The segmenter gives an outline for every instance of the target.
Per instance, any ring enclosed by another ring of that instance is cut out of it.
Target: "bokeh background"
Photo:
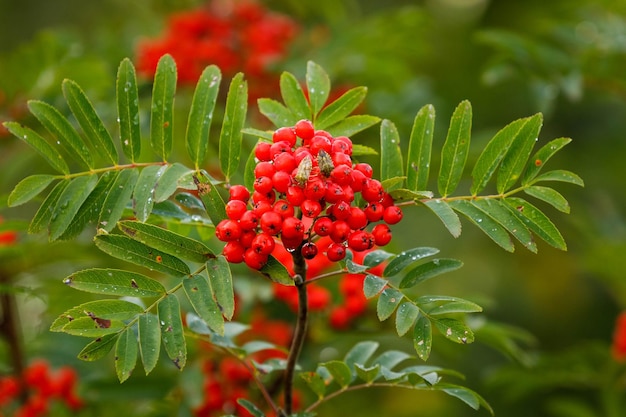
[[[538,143],[567,136],[574,140],[550,162],[552,167],[573,170],[585,180],[584,190],[567,184],[557,187],[571,203],[571,214],[565,216],[543,205],[567,239],[568,251],[564,253],[539,242],[538,255],[519,247],[514,254],[506,253],[468,224],[457,240],[425,209],[408,209],[402,227],[395,230],[393,247],[436,246],[444,256],[463,260],[464,268],[427,284],[423,291],[454,295],[478,301],[486,310],[474,320],[487,320],[491,323],[472,346],[454,346],[437,339],[431,362],[462,371],[467,377],[466,384],[483,395],[500,416],[616,417],[626,415],[626,369],[610,352],[616,317],[626,306],[626,163],[626,2],[609,0],[502,1],[498,0],[336,1],[266,0],[261,5],[292,18],[299,28],[284,54],[272,64],[277,71],[288,70],[302,78],[308,59],[325,67],[337,87],[366,86],[370,89],[363,111],[396,122],[405,146],[417,109],[432,102],[437,112],[435,140],[441,147],[452,111],[461,100],[470,99],[473,109],[473,144],[469,167],[491,135],[512,120],[543,111],[545,121]],[[11,373],[17,362],[45,357],[53,367],[69,364],[79,371],[79,390],[87,405],[79,415],[115,415],[125,401],[137,416],[193,415],[183,397],[192,390],[199,371],[191,366],[181,374],[164,365],[147,378],[138,372],[122,386],[117,383],[111,361],[85,364],[75,359],[81,342],[46,331],[54,317],[75,304],[77,295],[61,284],[61,279],[77,269],[111,262],[93,248],[88,237],[75,242],[46,244],[44,236],[29,236],[21,231],[35,207],[6,208],[6,196],[21,178],[42,168],[26,145],[6,134],[0,136],[0,214],[4,220],[0,231],[19,230],[14,242],[0,246],[0,291],[18,301],[21,358],[14,357],[9,341],[0,342],[0,374]],[[110,122],[114,122],[114,78],[118,63],[126,56],[136,60],[143,40],[161,37],[171,14],[207,5],[197,0],[95,1],[0,0],[0,120],[26,120],[25,100],[35,98],[62,104],[60,84],[64,78],[76,79]],[[319,409],[320,415],[407,416],[459,416],[482,415],[443,395],[409,391],[381,390],[354,392]],[[360,326],[324,342],[322,329],[318,339],[342,353],[357,340],[376,337],[366,319]],[[490,329],[505,329],[519,343],[494,349]],[[412,351],[409,341],[382,337],[384,346]],[[355,138],[376,147],[376,128]],[[70,412],[60,407],[55,416]]]

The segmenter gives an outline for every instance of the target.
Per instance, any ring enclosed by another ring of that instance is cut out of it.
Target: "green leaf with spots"
[[[582,179],[576,174],[572,172],[565,170],[553,170],[536,177],[532,182],[532,184],[544,181],[549,181],[564,182],[576,185],[583,187],[584,183]]]
[[[426,361],[430,355],[432,344],[432,326],[430,320],[425,315],[420,315],[413,329],[413,338],[414,348],[420,359]]]
[[[536,141],[543,122],[543,116],[539,113],[530,118],[528,123],[521,128],[519,134],[511,144],[510,148],[502,161],[497,177],[496,183],[498,192],[501,194],[507,191],[518,181],[527,162],[533,147]]]
[[[166,291],[165,287],[157,281],[138,273],[124,270],[103,268],[94,268],[76,272],[62,281],[67,285],[75,289],[91,293],[120,296],[135,297],[156,297],[163,296]]]
[[[313,372],[303,372],[298,375],[307,383],[307,384],[310,389],[317,395],[318,399],[322,399],[325,395],[326,389],[326,384],[323,377],[318,374],[319,373]]]
[[[165,165],[160,166],[156,165],[152,165],[144,168],[140,173],[134,188],[132,201],[133,203],[133,210],[137,219],[142,222],[146,221],[150,215],[155,201],[155,191],[160,177],[168,167]]]
[[[155,368],[159,358],[161,341],[161,329],[159,319],[155,314],[146,313],[139,316],[138,326],[139,349],[146,376]]]
[[[258,105],[259,111],[277,127],[294,126],[298,119],[289,109],[279,102],[275,100],[267,98],[260,98],[258,101]]]
[[[207,325],[212,330],[220,335],[224,335],[224,319],[217,303],[213,295],[213,290],[210,283],[204,275],[196,275],[183,280],[183,287],[188,298],[191,304],[198,315]]]
[[[132,162],[139,158],[141,151],[140,122],[136,73],[135,69],[131,61],[126,57],[120,64],[117,75],[116,86],[116,96],[118,115],[118,121],[120,129],[120,139],[123,153]]]
[[[401,302],[405,296],[402,293],[392,288],[385,288],[380,294],[377,303],[377,313],[379,321],[383,321],[390,317]]]
[[[391,121],[384,119],[381,124],[380,136],[381,138],[381,159],[380,163],[381,167],[381,173],[380,180],[383,181],[393,178],[399,177],[403,177],[403,171],[402,152],[400,148],[400,138],[396,127]]]
[[[63,180],[58,182],[48,195],[41,205],[31,221],[28,230],[29,233],[33,234],[38,233],[47,228],[51,220],[57,202],[60,196],[69,184],[71,180]]]
[[[115,367],[117,376],[120,382],[123,382],[129,378],[136,364],[138,353],[137,337],[131,327],[121,332],[115,347]]]
[[[295,76],[288,72],[282,72],[280,79],[280,88],[282,99],[286,106],[297,119],[306,119],[310,120],[312,118],[311,111],[309,104],[299,83]]]
[[[424,201],[423,204],[433,212],[443,223],[447,230],[456,238],[461,235],[462,225],[458,216],[446,201],[438,199]]]
[[[434,130],[435,116],[435,108],[431,105],[426,105],[419,110],[415,118],[409,141],[406,172],[408,189],[413,191],[424,190],[428,189],[428,183]]]
[[[347,386],[351,383],[352,379],[352,373],[350,369],[347,364],[341,361],[336,360],[323,363],[320,365],[327,369],[332,376],[335,382],[341,386],[342,388]]]
[[[453,209],[462,214],[481,230],[490,238],[501,247],[509,252],[513,252],[515,247],[507,230],[497,222],[487,213],[478,207],[465,200],[456,200],[449,203]]]
[[[38,195],[50,185],[56,178],[54,175],[32,175],[25,178],[18,183],[10,194],[7,201],[9,207],[14,207],[26,203]]]
[[[374,275],[368,274],[364,280],[363,287],[363,291],[366,298],[371,298],[377,295],[384,289],[388,282],[388,281]]]
[[[180,306],[178,299],[175,294],[170,294],[158,303],[158,316],[161,326],[161,336],[165,350],[168,356],[173,362],[176,367],[182,370],[186,363],[187,355],[187,351],[181,315]]]
[[[44,158],[53,169],[63,174],[69,174],[69,168],[61,153],[56,148],[49,144],[46,140],[33,130],[27,127],[23,126],[16,122],[6,122],[2,124],[15,136],[26,143]]]
[[[402,336],[408,332],[414,325],[419,315],[419,308],[414,304],[410,302],[403,302],[398,308],[396,312],[396,329],[398,336]]]
[[[415,267],[405,272],[399,286],[401,289],[410,288],[429,279],[445,273],[453,271],[462,267],[463,263],[459,260],[446,258],[438,258],[418,265]]]
[[[242,73],[238,73],[232,80],[228,92],[219,143],[219,159],[221,169],[227,180],[238,170],[241,150],[242,146],[242,130],[246,119],[248,94],[248,87]]]
[[[225,208],[225,203],[216,187],[212,182],[210,177],[203,171],[197,171],[193,178],[198,190],[198,194],[202,201],[209,217],[215,226],[221,221],[227,218]]]
[[[545,202],[551,205],[561,212],[568,213],[570,212],[570,208],[569,204],[565,198],[558,192],[552,188],[548,187],[540,186],[531,186],[524,189],[524,192],[529,195]]]
[[[206,265],[208,275],[214,296],[221,312],[228,320],[232,319],[235,309],[235,299],[232,276],[229,263],[224,256],[218,255],[207,260]]]
[[[352,137],[353,135],[369,128],[380,122],[380,118],[375,116],[367,115],[352,115],[354,116],[349,116],[331,126],[326,129],[333,137],[344,136]],[[358,144],[353,144],[353,156],[365,155],[359,152],[359,148],[362,147],[372,153],[366,153],[368,154],[377,155],[377,153],[374,149]],[[354,147],[357,146],[356,153]]]
[[[98,179],[96,174],[78,177],[72,180],[60,195],[56,203],[52,216],[49,228],[49,240],[53,241],[59,238],[65,231],[73,220],[82,205],[96,186]]]
[[[328,75],[322,67],[312,61],[307,61],[306,84],[308,92],[308,96],[314,120],[315,121],[319,112],[324,107],[329,96],[331,84]]]
[[[571,142],[571,138],[558,138],[549,142],[540,148],[528,162],[526,167],[522,175],[522,185],[527,185],[537,176],[550,158],[565,146]]]
[[[139,175],[138,169],[134,168],[120,171],[107,194],[100,211],[100,215],[98,219],[98,226],[106,231],[111,231],[115,227],[117,222],[122,216],[124,210],[129,203]]]
[[[472,201],[472,204],[489,215],[492,218],[501,225],[512,235],[518,240],[529,250],[535,254],[537,251],[537,247],[530,231],[520,219],[510,206],[504,204],[501,200],[489,199],[479,199]]]
[[[383,276],[389,277],[397,274],[407,267],[421,259],[437,254],[440,251],[436,248],[428,247],[417,247],[404,251],[392,258],[384,269]]]
[[[325,129],[343,120],[353,112],[364,100],[367,94],[367,87],[356,87],[347,91],[323,109],[316,119],[315,125],[316,129]]]
[[[458,105],[452,116],[447,136],[442,149],[440,171],[438,179],[438,191],[444,198],[454,192],[462,176],[469,150],[472,120],[472,110],[470,102],[466,100]]]
[[[174,164],[167,166],[165,170],[158,179],[154,193],[154,202],[156,203],[163,202],[173,195],[182,184],[182,180],[194,171],[179,163],[174,163]]]
[[[119,333],[114,333],[116,334],[111,334],[100,337],[97,338],[85,346],[77,356],[80,359],[84,361],[95,361],[104,358],[112,349],[115,345],[120,335]]]
[[[274,282],[284,285],[290,286],[294,286],[294,281],[286,267],[275,258],[273,256],[269,256],[267,263],[259,270],[259,272]]]
[[[521,198],[512,197],[504,200],[515,212],[529,229],[535,234],[552,246],[561,250],[566,250],[567,246],[561,234],[556,227],[544,213],[534,206]]]
[[[450,318],[440,318],[432,320],[436,327],[443,336],[454,342],[463,344],[472,343],[474,340],[474,335],[472,331],[469,327],[459,320]]]

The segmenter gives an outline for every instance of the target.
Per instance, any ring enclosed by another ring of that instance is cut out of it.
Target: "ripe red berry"
[[[331,243],[328,247],[326,253],[327,256],[330,261],[334,262],[339,261],[345,258],[346,252],[346,248],[342,245],[344,244],[335,243]]]
[[[332,161],[334,166],[338,166],[343,165],[351,166],[352,165],[352,161],[351,157],[347,154],[340,152],[333,152],[331,156]]]
[[[258,227],[259,217],[254,211],[246,211],[239,220],[239,224],[243,231],[254,230]]]
[[[284,218],[286,218],[294,215],[294,207],[285,200],[279,200],[274,203],[273,207],[273,211],[277,212],[278,213]]]
[[[256,252],[262,255],[267,255],[271,254],[275,246],[275,242],[273,238],[269,235],[265,233],[259,233],[252,241],[251,248]]]
[[[274,208],[273,207],[272,202],[264,199],[255,203],[253,208],[253,212],[260,220],[260,218],[265,212],[270,211]]]
[[[335,219],[340,220],[346,220],[350,217],[351,211],[350,204],[344,201],[341,201],[329,207],[327,213],[331,214]]]
[[[367,183],[368,179],[364,173],[359,170],[355,169],[353,169],[351,173],[351,184],[350,182],[352,189],[356,192],[361,192],[364,187]]]
[[[273,139],[272,137],[274,143],[285,141],[289,143],[293,147],[296,142],[296,133],[294,128],[288,127],[282,127],[278,129],[273,133]]]
[[[292,152],[292,148],[289,142],[285,141],[281,141],[275,143],[270,146],[270,154],[271,160],[275,160],[273,159],[279,154],[284,152],[288,152],[290,153]]]
[[[294,206],[301,206],[301,205],[305,199],[305,194],[303,189],[296,185],[288,186],[285,197],[288,202]]]
[[[305,188],[305,195],[307,199],[312,200],[318,201],[322,199],[326,194],[326,187],[324,181],[318,178],[314,179],[310,179]]]
[[[304,258],[309,260],[314,258],[317,254],[318,253],[318,249],[315,243],[312,242],[308,242],[303,245],[301,249],[301,253]]]
[[[243,245],[238,241],[231,241],[227,242],[223,249],[222,253],[228,262],[233,263],[239,263],[243,262],[245,249]]]
[[[369,233],[365,231],[359,230],[350,234],[347,241],[349,247],[355,251],[360,252],[367,250],[372,248],[374,244],[374,237]]]
[[[229,219],[235,220],[239,220],[246,211],[247,213],[247,207],[246,203],[240,200],[230,200],[225,206],[226,215],[227,215]]]
[[[377,224],[372,230],[372,234],[374,238],[374,243],[378,246],[385,246],[390,242],[392,238],[392,234],[390,228],[385,224]]]
[[[327,236],[331,233],[330,232],[333,222],[329,217],[321,217],[316,220],[314,224],[313,229],[316,234],[320,236]]]
[[[242,246],[246,249],[250,248],[252,244],[252,242],[257,235],[257,232],[254,230],[246,230],[248,231],[243,231],[238,241],[240,242]]]
[[[258,270],[262,268],[267,262],[268,256],[257,253],[254,249],[250,248],[244,252],[244,261],[250,268]]]
[[[281,215],[274,211],[268,211],[263,213],[260,219],[259,223],[262,230],[266,233],[272,236],[278,235],[281,231],[282,225],[283,220]]]
[[[345,196],[344,189],[339,185],[330,181],[325,184],[327,184],[324,197],[325,197],[326,202],[331,203],[336,203],[340,201],[344,200]]]
[[[376,222],[381,220],[383,216],[384,210],[384,209],[380,203],[370,203],[365,207],[364,211],[367,218],[370,222]]]
[[[380,202],[384,195],[384,190],[380,181],[373,179],[369,179],[363,188],[361,192],[364,200],[370,203],[376,202]]]
[[[226,242],[237,240],[241,236],[242,230],[237,221],[229,219],[225,219],[218,223],[216,227],[216,237],[220,240]]]
[[[340,185],[345,185],[349,184],[352,180],[351,174],[352,168],[347,165],[338,165],[331,171],[330,178],[336,183]]]
[[[270,143],[264,142],[259,142],[256,147],[255,150],[255,157],[260,161],[271,161],[270,149],[271,145]]]
[[[324,136],[316,135],[311,139],[309,147],[311,152],[313,156],[317,156],[320,150],[323,150],[330,155],[332,146],[330,139]]]
[[[292,216],[284,218],[282,225],[282,229],[281,234],[283,238],[292,239],[298,239],[302,240],[304,238],[305,228],[303,222],[299,219]]]
[[[295,124],[295,131],[296,135],[304,140],[309,140],[313,137],[315,133],[313,124],[308,120],[304,119],[299,121]]]
[[[347,221],[351,229],[356,230],[361,229],[367,226],[368,222],[367,217],[365,213],[361,208],[357,207],[350,207],[350,213],[347,219]]]
[[[334,242],[339,243],[345,242],[350,234],[351,230],[347,222],[342,220],[337,220],[332,224],[329,236]]]
[[[298,165],[293,154],[287,152],[283,152],[276,155],[273,161],[274,163],[274,167],[276,171],[284,171],[290,173],[295,169],[296,169]]]
[[[354,169],[359,171],[363,173],[368,178],[372,178],[373,174],[373,170],[371,166],[369,164],[365,163],[357,163],[354,167]]]
[[[278,171],[273,174],[272,179],[273,186],[276,191],[282,194],[286,193],[288,188],[291,184],[292,180],[290,173],[283,171]]]
[[[302,214],[307,217],[312,218],[317,217],[320,213],[322,209],[320,202],[313,200],[304,200],[301,205]]]
[[[403,218],[403,214],[401,208],[397,206],[393,205],[392,206],[386,207],[383,213],[383,221],[388,224],[392,225],[397,223]]]
[[[255,178],[263,177],[264,176],[268,177],[272,177],[276,170],[274,166],[271,162],[265,161],[261,161],[255,166],[254,170],[254,174]]]
[[[332,145],[332,152],[338,152],[343,153],[347,155],[352,155],[352,143],[351,139],[345,136],[339,136],[334,138]]]
[[[250,197],[250,193],[249,191],[245,186],[241,185],[234,185],[229,188],[229,192],[230,200],[239,200],[244,202],[248,201]]]
[[[256,191],[262,194],[266,194],[273,190],[273,185],[271,177],[265,176],[259,176],[261,177],[257,177],[253,185],[255,190]]]

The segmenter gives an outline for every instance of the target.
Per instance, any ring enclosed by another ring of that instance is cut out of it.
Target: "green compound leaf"
[[[124,329],[125,325],[124,321],[104,319],[99,318],[93,319],[90,317],[79,317],[66,324],[60,331],[74,336],[94,338],[95,337],[101,337],[110,334],[117,333]]]
[[[512,235],[529,250],[535,254],[537,251],[537,247],[530,231],[520,219],[510,206],[504,204],[501,200],[489,199],[478,199],[471,202],[471,203],[486,213],[497,222],[501,225]]]
[[[186,343],[184,335],[180,307],[178,299],[175,294],[171,294],[158,303],[158,317],[160,321],[161,329],[161,334],[165,350],[168,356],[173,362],[176,367],[182,370],[186,363],[187,354]]]
[[[515,210],[515,212],[530,230],[549,244],[554,247],[561,250],[566,250],[567,246],[562,236],[556,227],[549,219],[546,215],[534,206],[523,199],[511,197],[504,201]]]
[[[318,114],[326,102],[329,96],[331,83],[328,75],[322,67],[312,61],[307,61],[306,82],[308,92],[308,96],[313,116],[314,122],[315,122]]]
[[[481,406],[484,408],[493,416],[494,412],[490,405],[480,395],[473,391],[465,387],[452,384],[442,383],[436,386],[435,388],[442,391],[451,396],[459,399],[472,408],[478,410]]]
[[[115,334],[111,334],[100,337],[94,340],[85,346],[77,356],[80,359],[84,361],[95,361],[104,358],[111,350],[115,345],[120,335],[119,332]]]
[[[85,228],[90,223],[96,224],[102,206],[113,183],[116,178],[118,173],[113,171],[109,171],[102,174],[95,187],[89,195],[76,214],[67,228],[59,238],[62,240],[71,240],[78,236]]]
[[[120,259],[163,273],[174,276],[184,276],[190,274],[189,267],[182,261],[178,258],[153,248],[126,236],[120,235],[99,234],[94,239],[97,247],[104,252],[116,258]]]
[[[400,292],[391,288],[385,288],[380,294],[377,303],[377,313],[379,321],[383,321],[390,317],[401,302],[405,296]]]
[[[359,364],[355,364],[355,367],[357,375],[360,379],[367,383],[373,382],[380,373],[380,365],[376,365],[367,367],[363,365]]]
[[[353,144],[353,151],[352,156],[374,156],[378,155],[378,152],[373,148],[363,145],[357,144]]]
[[[184,181],[193,171],[179,163],[175,163],[167,166],[165,170],[159,177],[154,194],[154,202],[157,203],[165,201],[174,194]]]
[[[564,182],[576,185],[583,187],[584,183],[582,179],[576,174],[569,171],[563,170],[554,170],[545,173],[535,178],[532,182],[534,184],[543,181],[551,181]]]
[[[13,207],[18,206],[27,202],[38,195],[47,188],[50,183],[54,181],[57,177],[50,175],[32,175],[25,178],[18,183],[10,194],[7,201],[9,207]]]
[[[380,180],[384,181],[389,179],[403,176],[403,170],[402,153],[400,147],[400,141],[399,134],[396,127],[391,121],[384,119],[381,124],[380,134],[381,138],[381,175]]]
[[[139,115],[138,94],[135,68],[129,59],[125,58],[120,64],[117,75],[116,86],[116,96],[118,115],[118,121],[120,129],[120,139],[122,146],[122,151],[131,162],[135,162],[139,157],[141,150],[140,123]]]
[[[478,305],[470,301],[455,297],[437,296],[423,296],[418,298],[417,302],[427,304],[434,303],[438,303],[439,305],[434,306],[428,310],[428,315],[439,315],[455,313],[471,313],[482,312],[482,308]]]
[[[49,231],[49,240],[53,241],[59,238],[68,227],[78,212],[81,206],[97,184],[98,180],[96,173],[91,175],[78,177],[72,180],[59,196],[52,214]]]
[[[438,258],[419,265],[411,269],[405,273],[399,286],[401,289],[410,288],[429,279],[447,272],[450,272],[460,268],[464,264],[460,261],[455,259],[442,258]]]
[[[548,160],[555,154],[565,146],[571,142],[571,138],[558,138],[549,142],[539,149],[529,161],[522,175],[522,185],[526,185],[534,179],[539,173]]]
[[[28,233],[33,234],[39,233],[48,227],[53,214],[54,209],[60,196],[69,184],[71,180],[64,180],[58,182],[45,199],[32,219],[28,229]]]
[[[509,124],[496,133],[486,146],[477,160],[472,172],[473,183],[470,189],[472,195],[477,195],[485,187],[511,147],[512,143],[518,140],[519,136],[527,133],[524,128],[533,120],[530,118],[523,118],[515,121]]]
[[[388,282],[388,281],[374,275],[369,274],[364,278],[363,288],[364,296],[369,299],[377,295],[384,289]]]
[[[474,335],[470,328],[460,321],[456,319],[448,318],[439,318],[433,320],[434,324],[442,335],[453,342],[464,344],[471,343],[474,341]]]
[[[420,315],[413,330],[413,336],[414,348],[418,356],[425,361],[429,358],[432,345],[432,328],[430,320],[425,315]]]
[[[298,120],[296,116],[289,109],[279,102],[275,100],[266,98],[260,98],[258,101],[258,105],[259,111],[277,127],[289,126],[293,126]]]
[[[215,226],[221,221],[227,218],[225,208],[225,203],[214,184],[211,181],[210,177],[203,171],[199,171],[194,174],[194,181],[198,189],[198,194],[202,201],[209,217]]]
[[[419,308],[414,304],[410,302],[403,302],[398,308],[396,312],[396,329],[398,336],[402,336],[406,334],[414,325],[419,315]]]
[[[452,236],[456,238],[460,236],[462,231],[462,225],[458,216],[446,201],[438,199],[428,200],[422,203],[429,209],[441,220]]]
[[[490,238],[501,247],[509,252],[513,252],[515,248],[509,234],[506,229],[497,222],[487,213],[478,207],[465,200],[456,200],[451,202],[450,201],[450,206],[455,210],[462,214],[485,233]]]
[[[207,259],[215,257],[211,250],[200,241],[183,236],[166,229],[150,224],[129,220],[117,223],[121,231],[135,240],[174,256],[187,260],[199,263],[205,263]]]
[[[319,373],[313,372],[303,372],[298,375],[307,383],[307,384],[310,389],[318,396],[318,399],[322,399],[325,395],[326,391],[326,384],[323,377],[318,374]]]
[[[229,264],[224,256],[218,255],[207,260],[206,266],[209,279],[215,299],[222,314],[230,321],[233,317],[235,308],[235,299],[233,285],[233,281]]]
[[[286,106],[297,119],[306,119],[310,120],[312,118],[311,111],[308,102],[300,85],[295,76],[288,72],[282,72],[280,79],[280,88],[282,99]]]
[[[150,373],[155,367],[159,359],[161,340],[161,329],[158,317],[154,314],[146,313],[139,316],[138,325],[139,350],[146,375]]]
[[[82,318],[90,320],[92,323],[85,328],[100,328],[106,331],[110,327],[108,322],[114,320],[118,321],[131,319],[143,312],[143,308],[136,304],[127,301],[115,299],[107,299],[88,302],[74,307],[61,314],[51,325],[50,331],[55,332],[65,331],[65,327]],[[73,327],[78,328],[79,326]]]
[[[334,101],[324,108],[318,116],[315,125],[316,129],[325,129],[341,121],[351,114],[363,101],[367,94],[367,87],[356,87],[347,91]]]
[[[153,165],[144,168],[140,173],[134,188],[132,201],[133,205],[133,210],[137,219],[143,222],[147,220],[151,213],[155,200],[155,191],[160,177],[168,167],[165,165],[161,166]]]
[[[414,120],[409,142],[406,172],[408,189],[413,191],[426,190],[428,185],[434,128],[435,118],[435,108],[431,105],[426,105],[419,110]]]
[[[446,140],[442,149],[440,171],[438,179],[438,191],[444,198],[454,192],[462,176],[468,154],[470,142],[472,118],[472,110],[470,102],[466,100],[458,105],[452,116]]]
[[[353,380],[356,376],[355,364],[360,364],[364,365],[372,356],[379,347],[379,343],[374,341],[363,341],[354,345],[346,354],[343,360],[350,370],[352,374],[352,378]]]
[[[101,119],[97,114],[93,106],[79,85],[71,80],[65,79],[62,85],[63,93],[70,108],[75,117],[85,134],[87,139],[95,149],[97,153],[102,156],[110,163],[116,165],[119,157],[112,138]]]
[[[121,332],[115,347],[115,365],[116,373],[120,382],[123,382],[129,378],[134,368],[135,368],[138,354],[138,349],[137,338],[131,327]]]
[[[349,116],[337,123],[325,129],[334,137],[341,136],[346,136],[350,137],[380,122],[381,119],[375,116],[367,115],[352,115],[354,116]],[[363,153],[359,153],[359,149],[363,148],[369,150],[374,152],[366,154],[378,155],[374,149],[366,147],[362,145],[358,146],[355,153],[354,143],[353,145],[353,156],[366,155]]]
[[[570,208],[569,204],[565,198],[558,192],[552,188],[540,186],[531,186],[523,190],[527,194],[545,202],[551,205],[561,212],[568,213],[570,212]]]
[[[153,85],[151,111],[150,138],[150,142],[153,150],[161,159],[165,161],[171,152],[173,141],[173,116],[174,96],[176,88],[177,74],[175,62],[171,55],[165,54],[158,61]]]
[[[238,170],[241,150],[242,146],[242,130],[245,122],[247,110],[248,88],[242,73],[238,73],[232,80],[228,92],[224,117],[219,142],[219,157],[221,169],[227,180]]]
[[[267,263],[259,270],[259,272],[274,282],[280,284],[289,286],[293,286],[294,284],[293,278],[291,276],[285,266],[272,256],[269,256]]]
[[[367,266],[368,268],[372,268],[380,264],[395,255],[391,253],[385,251],[381,249],[377,249],[372,251],[371,251],[366,254],[363,259],[363,265]]]
[[[114,229],[117,222],[122,216],[124,210],[129,203],[136,183],[139,177],[139,171],[135,168],[123,170],[119,172],[115,180],[111,186],[102,205],[98,222],[98,226],[108,232]]]
[[[510,189],[517,181],[520,177],[536,141],[543,122],[543,116],[539,113],[530,118],[527,124],[521,127],[519,134],[511,144],[510,148],[502,161],[500,169],[497,178],[497,189],[499,193],[503,193]]]
[[[53,136],[56,140],[56,143],[66,151],[73,159],[89,169],[93,169],[93,160],[90,151],[78,133],[67,119],[54,107],[44,102],[35,100],[28,101],[29,110]]]
[[[64,279],[63,283],[75,289],[91,293],[110,295],[134,297],[156,297],[164,295],[166,290],[161,283],[143,275],[134,272],[115,269],[107,269],[95,268],[76,272]]]
[[[194,309],[200,318],[206,323],[209,328],[220,335],[224,335],[224,319],[218,305],[213,296],[213,291],[209,282],[203,275],[196,275],[183,280],[183,286],[186,294]]]
[[[331,361],[321,364],[332,376],[334,380],[340,387],[345,388],[351,383],[352,379],[352,373],[350,369],[347,364],[341,361],[334,360],[336,361]]]
[[[397,274],[410,265],[423,258],[437,254],[440,250],[430,247],[418,247],[404,251],[392,258],[384,269],[383,276],[389,277]]]
[[[23,126],[16,122],[5,122],[3,125],[15,136],[25,142],[44,158],[53,169],[63,174],[69,174],[69,168],[61,153],[56,148],[49,144],[46,140],[33,130],[27,127]]]
[[[198,81],[193,97],[187,125],[186,138],[187,151],[197,171],[201,167],[205,159],[209,141],[210,131],[213,115],[221,81],[221,73],[219,68],[213,64],[204,69]]]

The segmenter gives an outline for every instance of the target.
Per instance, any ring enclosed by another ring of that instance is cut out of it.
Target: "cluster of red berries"
[[[261,337],[282,349],[263,350],[255,353],[248,359],[247,365],[240,360],[231,356],[225,357],[210,345],[206,344],[206,352],[210,355],[203,360],[202,371],[204,378],[203,389],[204,393],[203,402],[193,410],[196,417],[214,417],[230,414],[240,417],[254,417],[237,403],[237,399],[244,398],[254,401],[259,393],[253,390],[252,375],[250,371],[251,364],[250,359],[260,364],[270,359],[286,359],[286,352],[281,348],[287,348],[290,343],[292,331],[291,326],[285,322],[266,319],[261,312],[255,315],[250,324],[250,329],[237,338],[237,343],[241,344],[251,340],[257,340]],[[296,390],[294,398],[296,409],[299,405],[300,394]],[[273,416],[272,412],[268,411],[265,415]],[[261,398],[255,403],[262,403]]]
[[[326,257],[333,262],[343,260],[349,247],[354,253],[370,250],[374,245],[384,246],[392,240],[389,226],[402,220],[402,212],[380,182],[372,177],[372,167],[366,163],[352,163],[352,141],[346,136],[334,137],[324,130],[315,130],[312,123],[307,120],[301,120],[293,127],[281,127],[273,133],[273,142],[259,142],[255,149],[255,157],[259,160],[254,170],[255,180],[253,194],[241,185],[231,186],[226,211],[228,218],[216,225],[216,237],[226,243],[223,253],[229,262],[237,263],[242,262],[255,269],[261,269],[275,248],[275,239],[279,239],[287,251],[299,251],[305,259],[313,259],[320,250],[315,242],[317,238],[328,236],[332,241],[326,249]],[[355,197],[359,192],[365,204],[363,208],[354,205]],[[368,226],[375,223],[370,232]],[[310,227],[305,226],[310,219]]]
[[[83,402],[75,393],[77,378],[76,372],[71,368],[66,366],[60,368],[54,372],[51,371],[48,363],[42,360],[35,361],[25,369],[21,378],[14,376],[0,377],[0,417],[38,417],[48,415],[52,401],[61,401],[69,410],[76,411],[83,406]],[[27,398],[23,404],[18,404],[20,398]],[[13,409],[13,414],[3,414]]]
[[[274,91],[278,76],[272,70],[280,60],[284,59],[289,45],[297,33],[297,24],[287,16],[270,12],[254,0],[231,1],[213,1],[204,8],[173,14],[169,19],[167,30],[162,38],[142,41],[139,45],[138,69],[151,77],[155,72],[159,58],[166,53],[171,54],[177,63],[179,83],[194,85],[204,68],[211,64],[218,65],[225,75],[230,76],[242,70],[248,78],[251,101]]]
[[[626,360],[626,310],[618,315],[615,325],[613,337],[612,347],[612,351],[613,357],[617,360],[622,361]]]
[[[15,244],[17,241],[17,232],[12,230],[7,230],[9,231],[0,231],[0,247],[5,246],[9,246]],[[0,224],[4,221],[2,217],[0,215]]]

